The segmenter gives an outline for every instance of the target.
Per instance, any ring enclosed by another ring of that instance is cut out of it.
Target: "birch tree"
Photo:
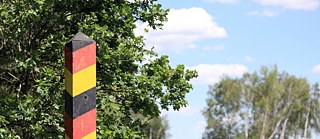
[[[301,137],[308,138],[311,136],[311,132],[319,132],[319,88],[317,83],[311,87],[307,79],[294,76],[287,73],[278,71],[277,66],[269,67],[264,66],[257,72],[244,74],[241,78],[224,77],[221,81],[210,87],[208,92],[207,107],[202,111],[207,121],[207,126],[203,136],[206,139],[218,137],[225,138],[242,138],[249,139],[253,138],[266,139],[282,139],[292,137]]]

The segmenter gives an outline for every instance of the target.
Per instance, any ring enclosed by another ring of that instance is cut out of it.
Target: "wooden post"
[[[65,133],[65,139],[96,139],[96,42],[81,32],[78,32],[65,46],[65,107],[64,119]]]

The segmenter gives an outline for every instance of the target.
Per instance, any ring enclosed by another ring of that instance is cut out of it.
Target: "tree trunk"
[[[282,130],[281,133],[280,139],[284,139],[285,135],[284,137],[285,134],[287,121],[288,121],[288,116],[287,116],[283,124]]]
[[[260,135],[260,139],[264,139],[265,137],[264,133],[265,135],[264,131],[265,133],[265,131],[267,119],[267,115],[266,112],[263,116],[263,123],[261,133]]]
[[[246,123],[245,126],[245,139],[248,139],[248,123]]]
[[[157,136],[156,139],[160,139],[160,136],[163,129],[162,128],[161,126],[159,130],[158,128]]]
[[[152,128],[150,128],[149,131],[149,139],[152,139]]]
[[[249,117],[249,115],[247,112],[247,115],[245,117],[245,139],[248,139],[248,135],[249,123],[249,119],[248,121]]]
[[[303,139],[306,139],[307,138],[307,134],[309,121],[309,116],[310,112],[308,110],[308,112],[305,123],[304,128],[304,130]]]
[[[272,139],[276,133],[280,125],[284,118],[283,116],[282,118],[280,118],[276,125],[276,126],[273,132],[269,137],[268,139]]]

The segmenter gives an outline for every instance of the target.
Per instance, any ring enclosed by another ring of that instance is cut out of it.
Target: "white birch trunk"
[[[284,121],[281,133],[280,138],[280,139],[284,139],[285,135],[286,127],[288,119],[288,117],[286,117],[285,121]]]
[[[310,112],[308,110],[308,112],[305,123],[304,127],[304,131],[303,138],[306,139],[307,139],[307,135],[309,120],[309,116]]]
[[[264,131],[265,133],[265,131],[267,119],[267,114],[265,113],[263,117],[263,124],[260,136],[260,139],[264,139],[265,137],[264,133],[265,135]]]
[[[284,118],[283,118],[279,119],[279,121],[277,123],[275,128],[273,132],[269,137],[268,139],[272,139],[276,133],[280,125]]]
[[[152,128],[150,128],[149,132],[150,130],[149,135],[149,139],[152,139]]]

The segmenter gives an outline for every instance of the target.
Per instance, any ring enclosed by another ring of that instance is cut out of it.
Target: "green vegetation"
[[[92,38],[97,42],[97,138],[140,138],[147,137],[148,132],[146,122],[151,118],[159,116],[161,109],[167,109],[172,106],[176,111],[187,104],[185,97],[192,87],[189,81],[198,75],[195,71],[185,70],[184,65],[179,65],[175,68],[171,67],[167,56],[159,56],[152,50],[146,50],[142,37],[134,35],[133,31],[136,27],[136,23],[147,23],[152,29],[160,29],[166,19],[168,11],[163,9],[155,0],[129,2],[128,0],[118,0],[114,1],[106,0],[0,0],[0,7],[0,125],[0,138],[64,138],[63,122],[64,102],[63,94],[64,86],[64,55],[63,46],[76,32],[81,31]]]
[[[305,78],[300,78],[289,74],[285,72],[279,73],[276,66],[270,68],[266,67],[262,67],[260,71],[250,74],[244,74],[242,78],[235,78],[225,77],[218,83],[213,86],[210,86],[210,90],[208,92],[207,107],[204,109],[203,114],[207,121],[207,126],[202,138],[207,139],[230,139],[232,138],[247,139],[251,138],[268,139],[301,138],[299,137],[310,138],[312,132],[320,132],[320,110],[319,106],[320,102],[319,85],[317,84],[310,86],[308,82]]]
[[[158,117],[151,119],[147,127],[147,133],[148,137],[145,139],[167,139],[171,136],[168,132],[169,128],[170,128],[169,123],[166,116],[160,116],[162,117]]]

